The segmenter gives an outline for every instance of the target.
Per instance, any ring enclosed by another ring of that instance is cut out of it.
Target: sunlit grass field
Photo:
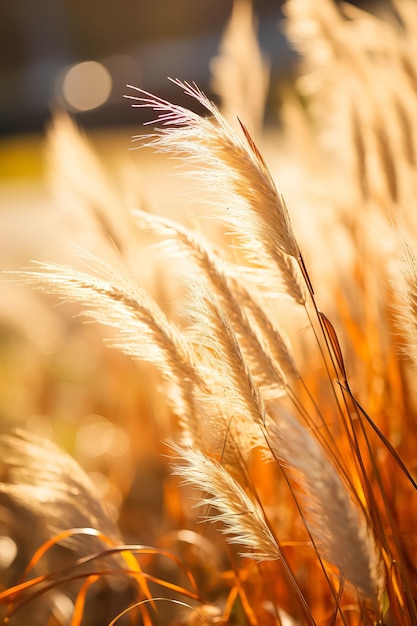
[[[300,53],[300,67],[292,85],[281,85],[276,126],[262,123],[268,89],[268,63],[259,49],[249,3],[238,2],[212,70],[218,108],[192,83],[174,81],[189,97],[190,110],[127,86],[128,104],[145,109],[151,123],[143,128],[82,132],[65,113],[55,115],[44,136],[4,141],[0,146],[0,262],[5,275],[0,285],[0,605],[3,622],[13,625],[228,624],[237,625],[416,625],[416,478],[417,460],[415,384],[417,263],[414,248],[416,239],[417,67],[415,60],[416,5],[406,0],[388,2],[378,16],[329,1],[288,0],[286,7],[288,36]],[[243,51],[238,43],[242,32],[248,45]]]

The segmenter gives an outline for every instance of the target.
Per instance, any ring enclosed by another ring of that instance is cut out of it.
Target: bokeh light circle
[[[86,111],[94,109],[104,104],[109,98],[112,88],[112,79],[110,74],[104,65],[96,61],[86,61],[71,66],[64,75],[62,83],[62,96],[66,104],[72,109],[76,111]]]

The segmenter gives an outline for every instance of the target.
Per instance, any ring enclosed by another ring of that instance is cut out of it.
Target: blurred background
[[[127,82],[159,93],[168,91],[167,76],[196,82],[203,89],[209,88],[209,61],[217,52],[221,34],[231,13],[232,0],[215,0],[196,3],[191,0],[157,0],[122,0],[118,2],[92,0],[87,3],[77,0],[59,2],[40,0],[35,3],[18,0],[11,3],[0,3],[0,133],[4,135],[19,132],[41,130],[50,110],[58,104],[82,115],[82,122],[86,124],[120,124],[138,121],[138,116],[123,100]],[[277,30],[281,12],[279,0],[255,0],[254,9],[258,17],[261,46],[272,60],[274,72],[285,73],[291,56],[283,34]]]

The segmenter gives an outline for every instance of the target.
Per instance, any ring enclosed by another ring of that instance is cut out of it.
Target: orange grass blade
[[[144,573],[145,578],[151,581],[164,587],[188,597],[194,600],[201,601],[201,599],[197,593],[194,593],[177,584],[169,582],[154,576],[148,573]]]
[[[238,121],[248,143],[250,148],[254,154],[256,158],[262,165],[266,172],[268,172],[268,168],[262,155],[257,147],[248,130],[244,123],[238,118]]]
[[[82,585],[77,595],[75,603],[74,610],[71,621],[71,626],[81,626],[82,621],[83,617],[87,593],[90,588],[100,577],[97,575],[92,575],[87,578]]]
[[[47,579],[47,575],[42,575],[44,576],[39,576],[28,581],[22,582],[0,592],[0,603],[12,602],[16,596],[22,592],[43,582]]]
[[[151,548],[141,548],[133,546],[131,553],[128,546],[121,546],[80,559],[73,566],[90,562],[100,557],[108,556],[117,552],[122,555],[133,557],[126,559],[134,565],[134,569],[120,570],[111,570],[98,571],[85,580],[77,596],[71,626],[81,626],[88,589],[103,575],[119,574],[132,575],[137,579],[138,564],[133,555],[134,551],[144,554],[151,554],[164,555],[170,558],[182,568],[195,589],[196,593],[183,587],[143,572],[140,573],[143,580],[149,580],[170,590],[183,595],[199,602],[203,602],[197,592],[197,586],[192,576],[175,556],[165,551]],[[23,592],[51,579],[54,573],[26,581],[0,593],[0,602],[11,602]],[[138,603],[145,624],[151,625],[150,619],[145,604]],[[10,606],[8,613],[5,617],[5,622],[9,620],[14,607]],[[57,541],[57,537],[47,542],[50,548]],[[145,600],[151,603],[156,611],[153,598],[149,597]],[[45,544],[37,551],[45,553],[46,549]],[[55,585],[51,584],[48,588],[41,590],[41,594]],[[32,558],[32,566],[36,566],[37,560]],[[58,584],[70,579],[64,577]],[[67,536],[68,531],[59,534]]]
[[[138,564],[134,554],[145,555],[145,554],[152,555],[165,556],[174,562],[177,566],[181,568],[194,590],[194,592],[189,591],[182,587],[179,587],[180,592],[194,598],[198,598],[198,588],[195,580],[192,574],[184,564],[173,554],[165,550],[157,548],[139,545],[126,545],[116,546],[96,554],[88,556],[77,562],[80,564],[102,557],[117,553],[125,553],[128,557],[128,566],[132,556],[135,565],[134,568],[130,568],[124,572],[126,573],[133,574],[137,571]],[[141,575],[148,579],[152,579],[152,576],[146,573],[141,571]],[[165,581],[161,580],[161,584],[165,584]]]
[[[56,544],[67,538],[77,534],[88,535],[96,537],[109,545],[114,545],[114,543],[105,535],[96,529],[85,527],[87,528],[69,529],[62,531],[43,543],[36,551],[23,573],[21,579],[25,578],[38,563],[43,556]]]
[[[61,532],[45,542],[35,553],[24,572],[22,578],[28,575],[31,570],[35,567],[48,550],[61,541],[69,537],[79,534],[95,536],[102,540],[106,544],[114,547],[114,541],[96,529],[90,528],[80,528],[78,529],[69,529]],[[122,556],[138,585],[144,594],[146,598],[151,599],[151,594],[145,577],[137,560],[130,550],[128,546],[123,546],[123,549],[117,550]],[[43,578],[37,582],[42,582]]]
[[[245,616],[251,626],[258,626],[259,624],[246,593],[243,587],[241,577],[240,579],[240,574],[245,572],[234,572],[234,583],[229,592],[225,604],[223,617],[226,623],[230,622],[232,618],[232,614],[234,606],[238,598],[241,602],[245,612]]]
[[[335,330],[333,326],[326,316],[322,312],[318,311],[319,318],[323,325],[326,336],[329,341],[338,366],[342,375],[344,380],[346,381],[347,377],[344,361],[339,341]]]
[[[118,614],[114,619],[109,622],[107,626],[114,626],[118,621],[120,619],[136,608],[142,608],[146,603],[153,602],[169,602],[192,610],[199,614],[199,610],[186,603],[175,599],[160,597],[155,598],[147,599],[135,603],[131,605]],[[144,626],[152,626],[151,622],[144,622]],[[201,614],[202,622],[203,623],[203,617]]]

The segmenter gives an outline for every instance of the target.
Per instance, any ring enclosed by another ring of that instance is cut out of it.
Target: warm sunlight
[[[248,0],[212,1],[202,24],[194,5],[180,0],[177,15],[161,13],[158,34],[150,4],[139,24],[133,6],[128,20],[143,34],[135,47],[128,38],[115,44],[123,15],[113,14],[115,37],[109,50],[104,31],[90,41],[87,11],[59,31],[69,44],[52,71],[55,91],[47,124],[40,133],[40,117],[25,120],[35,135],[10,130],[0,144],[0,261],[4,279],[0,283],[0,621],[11,626],[411,626],[417,625],[417,406],[415,384],[417,357],[417,3],[404,0],[341,3],[334,0],[289,0],[275,5]],[[161,57],[181,66],[180,72],[160,76]],[[131,116],[116,121],[124,106]],[[69,60],[70,41],[79,52]]]

